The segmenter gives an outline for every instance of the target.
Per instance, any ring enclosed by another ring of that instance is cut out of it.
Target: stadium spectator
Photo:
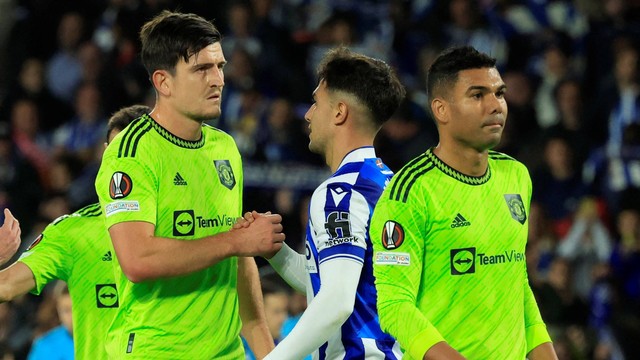
[[[73,328],[72,309],[72,300],[67,285],[61,281],[56,284],[53,290],[57,313],[61,324],[35,340],[28,357],[28,360],[45,360],[50,359],[55,354],[55,359],[66,360],[74,360]]]

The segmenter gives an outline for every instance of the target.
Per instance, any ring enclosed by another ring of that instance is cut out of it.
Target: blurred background
[[[508,88],[509,117],[499,150],[527,164],[534,185],[527,256],[530,282],[561,359],[638,359],[640,332],[640,80],[638,73],[640,42],[640,0],[276,0],[218,1],[122,0],[0,0],[0,208],[9,207],[21,222],[24,248],[56,217],[97,201],[93,185],[105,140],[106,120],[118,108],[134,104],[154,105],[154,93],[138,57],[139,45],[137,34],[142,24],[163,9],[193,12],[213,21],[223,34],[223,48],[228,61],[221,117],[210,123],[233,135],[243,156],[245,169],[245,209],[282,213],[288,243],[296,249],[303,245],[308,199],[314,188],[330,175],[320,158],[308,151],[304,114],[311,103],[311,94],[316,85],[315,67],[326,50],[340,44],[385,61],[395,68],[408,91],[407,99],[375,139],[377,153],[395,172],[410,159],[438,143],[435,125],[426,111],[425,74],[434,57],[449,45],[468,44],[497,58],[499,69]],[[0,304],[0,360],[25,359],[35,338],[60,324],[51,290],[41,297],[28,295],[9,303]],[[270,316],[276,338],[304,308],[304,300],[284,286],[264,261],[259,260],[266,295],[276,293],[279,310]]]

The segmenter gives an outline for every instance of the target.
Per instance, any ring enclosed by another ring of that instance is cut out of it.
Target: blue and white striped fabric
[[[395,340],[380,329],[377,311],[372,262],[373,249],[368,234],[370,218],[376,203],[393,173],[375,154],[373,147],[361,147],[347,154],[336,172],[315,190],[309,206],[309,221],[306,234],[307,242],[307,266],[312,286],[307,288],[308,301],[311,302],[320,289],[322,282],[319,270],[320,266],[324,266],[334,259],[347,259],[363,264],[353,312],[343,325],[340,332],[333,335],[314,355],[314,359],[398,359],[402,357],[399,346]]]

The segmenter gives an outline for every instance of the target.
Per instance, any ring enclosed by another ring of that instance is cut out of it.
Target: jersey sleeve
[[[417,301],[422,276],[429,276],[423,273],[424,243],[427,221],[425,204],[415,197],[410,197],[406,203],[389,199],[390,184],[383,193],[375,208],[371,223],[370,236],[374,248],[373,265],[381,329],[396,338],[403,348],[412,358],[422,359],[427,350],[436,343],[444,340],[442,336],[429,320],[418,308]]]
[[[525,262],[523,265],[525,281],[523,285],[524,289],[524,308],[525,324],[526,350],[527,354],[536,347],[543,343],[550,342],[551,340],[541,315],[536,301],[530,286]],[[520,177],[526,181],[524,185],[527,190],[528,199],[526,199],[527,203],[527,209],[530,209],[530,205],[532,190],[532,186],[531,179],[527,170],[523,165],[523,175]]]
[[[154,163],[154,159],[147,159],[144,155],[149,152],[138,151],[137,157],[119,157],[117,153],[118,143],[112,143],[105,153],[96,180],[95,186],[101,205],[106,217],[106,223],[107,229],[117,223],[131,221],[142,221],[156,224],[158,183],[156,175],[151,168]]]
[[[69,250],[69,246],[63,234],[55,228],[55,225],[51,224],[44,231],[34,242],[29,249],[23,254],[19,260],[29,267],[34,275],[36,286],[32,293],[40,294],[45,285],[51,281],[57,279],[67,281],[69,276],[72,271],[73,261],[73,257]]]
[[[366,244],[365,238],[369,211],[368,205],[364,197],[352,188],[351,184],[343,183],[330,183],[318,188],[312,197],[310,207],[310,215],[319,255],[319,264],[322,265],[326,261],[337,258],[346,258],[360,263],[364,263]]]
[[[551,342],[551,339],[541,315],[532,291],[528,282],[528,278],[525,276],[524,293],[524,305],[525,327],[525,331],[527,350],[527,354],[536,347],[547,342]]]

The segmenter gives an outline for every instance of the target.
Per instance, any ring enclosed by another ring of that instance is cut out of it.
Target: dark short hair
[[[325,82],[329,91],[341,91],[352,95],[359,99],[369,110],[374,123],[378,128],[393,115],[407,92],[390,66],[383,61],[353,52],[344,47],[339,47],[331,50],[326,54],[318,68],[318,79]]]
[[[457,81],[459,72],[465,70],[472,69],[491,68],[495,68],[496,59],[478,51],[474,48],[470,46],[459,46],[450,48],[445,50],[438,56],[430,67],[427,76],[427,85],[428,105],[432,102],[435,97],[443,95],[445,91],[452,88]]]
[[[110,134],[114,131],[121,131],[125,128],[134,120],[150,112],[151,110],[148,106],[142,105],[133,105],[126,107],[122,108],[117,111],[109,118],[107,126],[107,135],[106,139],[108,143]]]
[[[221,34],[212,23],[199,16],[194,14],[173,12],[165,10],[151,20],[144,24],[140,32],[140,38],[142,46],[141,55],[142,61],[149,75],[160,69],[169,71],[173,73],[180,57],[187,63],[190,56],[194,55],[204,48],[221,40]]]

